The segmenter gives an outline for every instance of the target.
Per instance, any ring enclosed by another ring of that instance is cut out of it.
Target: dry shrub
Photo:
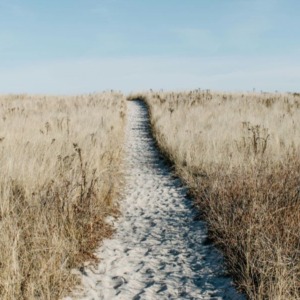
[[[94,259],[93,251],[101,239],[110,235],[112,230],[105,222],[106,216],[117,213],[117,204],[113,201],[117,195],[121,172],[120,165],[124,122],[126,104],[122,95],[115,93],[105,93],[70,97],[31,96],[27,95],[0,96],[0,175],[0,228],[1,232],[0,247],[0,299],[58,299],[67,293],[76,280],[70,273],[71,269],[86,260]]]
[[[158,143],[166,155],[175,163],[177,170],[190,187],[195,196],[200,213],[208,221],[209,236],[224,253],[228,269],[234,277],[238,288],[247,294],[250,299],[300,299],[300,293],[300,135],[300,97],[296,94],[248,94],[212,93],[208,91],[197,91],[188,93],[148,93],[147,102],[150,108],[153,130]]]

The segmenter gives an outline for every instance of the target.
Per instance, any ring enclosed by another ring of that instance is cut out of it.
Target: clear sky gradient
[[[300,91],[300,0],[104,0],[0,0],[0,93],[83,93],[112,89],[126,92],[153,89],[177,90],[202,88],[206,89],[238,91],[242,90],[287,91]]]

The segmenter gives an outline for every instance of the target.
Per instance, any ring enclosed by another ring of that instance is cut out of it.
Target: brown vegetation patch
[[[111,93],[69,97],[30,96],[26,95],[0,96],[0,134],[3,138],[0,145],[0,193],[1,197],[0,212],[0,228],[1,232],[0,249],[0,299],[58,299],[67,293],[77,280],[70,272],[72,268],[77,267],[86,260],[96,260],[93,251],[102,239],[111,235],[112,229],[106,224],[105,219],[108,215],[117,215],[118,207],[114,200],[117,196],[121,173],[120,165],[124,123],[125,103],[122,95]]]
[[[146,99],[151,111],[151,120],[155,136],[164,153],[175,163],[177,170],[190,187],[202,216],[207,220],[211,240],[224,252],[228,269],[234,277],[238,288],[246,293],[250,299],[300,299],[300,293],[300,160],[300,102],[297,94],[259,94],[247,93],[243,94],[217,93],[201,90],[187,93],[149,93]]]

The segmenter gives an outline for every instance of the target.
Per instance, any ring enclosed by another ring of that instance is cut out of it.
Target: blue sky
[[[222,90],[237,90],[300,91],[300,0],[116,0],[22,0],[0,0],[0,93],[22,92],[39,93],[82,93],[113,89],[126,92],[153,89],[166,89],[179,90],[196,88]]]

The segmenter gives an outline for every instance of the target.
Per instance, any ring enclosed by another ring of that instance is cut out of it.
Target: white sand
[[[212,246],[205,243],[207,234],[204,222],[194,220],[196,213],[192,207],[192,202],[186,195],[187,190],[178,179],[174,178],[158,152],[150,135],[146,107],[140,102],[128,102],[127,142],[126,147],[127,163],[126,188],[121,204],[121,210],[123,214],[115,223],[117,231],[113,238],[105,241],[97,252],[101,262],[97,267],[87,266],[78,271],[82,280],[82,287],[78,287],[72,296],[66,299],[167,299],[245,299],[238,295],[233,287],[230,279],[224,273],[222,257]]]

